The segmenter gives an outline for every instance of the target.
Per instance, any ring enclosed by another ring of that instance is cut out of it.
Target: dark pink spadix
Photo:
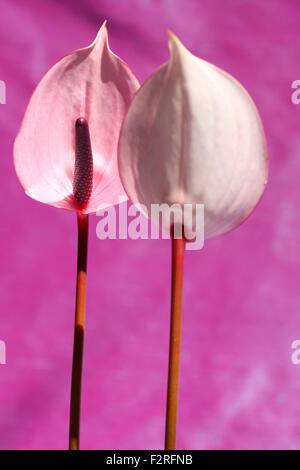
[[[77,202],[82,205],[86,205],[90,198],[92,192],[93,180],[93,158],[88,124],[86,118],[81,117],[76,120],[75,127],[75,167],[73,185],[73,194]]]

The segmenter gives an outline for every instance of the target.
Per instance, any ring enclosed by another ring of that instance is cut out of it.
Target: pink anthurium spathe
[[[119,177],[117,166],[117,144],[122,121],[133,96],[140,85],[127,65],[109,49],[105,22],[93,43],[87,47],[76,51],[59,60],[43,77],[36,88],[30,100],[14,145],[14,162],[18,177],[27,195],[39,201],[56,207],[74,210],[80,210],[84,213],[95,213],[99,207],[104,208],[127,199]],[[86,119],[92,147],[93,165],[91,194],[87,202],[78,206],[73,187],[75,168],[75,123],[80,116]]]
[[[122,127],[119,144],[119,165],[121,180],[130,199],[147,215],[152,215],[152,205],[175,207],[173,220],[160,219],[162,228],[172,229],[172,278],[168,384],[166,416],[165,450],[176,450],[176,436],[182,301],[184,243],[197,230],[203,231],[203,227],[195,226],[197,204],[204,206],[204,238],[216,236],[229,231],[241,224],[254,208],[262,195],[267,181],[267,155],[263,128],[255,105],[245,90],[233,77],[211,64],[192,55],[174,35],[170,33],[170,60],[153,73],[136,94],[131,104]],[[176,233],[174,222],[177,211],[181,217],[181,236]],[[184,219],[184,208],[188,204],[192,209],[191,217]]]
[[[131,104],[122,128],[119,145],[119,164],[121,179],[128,195],[133,203],[146,206],[149,215],[151,211],[151,204],[203,204],[205,216],[204,232],[206,239],[226,232],[236,227],[250,214],[263,193],[267,179],[267,156],[263,128],[257,111],[253,102],[246,91],[233,77],[211,64],[192,55],[173,34],[169,32],[171,56],[170,60],[151,75],[138,91]]]
[[[43,77],[36,88],[30,100],[14,145],[14,158],[16,173],[27,195],[38,201],[57,207],[76,211],[78,226],[77,276],[73,360],[70,408],[69,448],[73,450],[79,449],[80,424],[81,387],[85,318],[88,236],[88,220],[89,214],[119,203],[127,199],[119,175],[117,161],[117,151],[120,128],[126,112],[134,94],[139,86],[138,81],[125,63],[110,51],[108,46],[106,25],[104,23],[93,43],[89,46],[71,53],[56,63]]]

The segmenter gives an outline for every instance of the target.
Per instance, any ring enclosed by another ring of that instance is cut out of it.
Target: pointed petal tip
[[[104,21],[99,29],[95,38],[92,43],[87,47],[94,47],[99,41],[103,34],[106,40],[107,38],[107,30],[106,23],[107,25],[107,20],[104,20]]]
[[[168,43],[171,55],[178,54],[182,51],[189,52],[179,39],[171,30],[167,29],[167,32],[169,40]]]
[[[177,41],[180,42],[176,35],[169,29],[166,30],[166,31],[168,35],[169,39],[169,40],[173,41]]]
[[[167,29],[167,32],[169,40],[169,46],[172,45],[176,46],[177,47],[184,47],[182,43],[176,35],[169,29]]]
[[[105,19],[100,28],[99,32],[102,31],[106,34],[104,35],[107,35],[107,20]]]

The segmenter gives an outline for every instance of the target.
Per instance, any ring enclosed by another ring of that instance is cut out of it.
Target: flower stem
[[[170,330],[169,353],[168,385],[167,396],[166,424],[165,437],[165,450],[176,450],[176,445],[177,416],[178,398],[179,374],[180,358],[181,319],[182,303],[183,268],[184,262],[185,238],[175,239],[173,234],[172,239],[172,279],[171,302],[171,319]]]
[[[71,390],[70,413],[69,444],[69,450],[79,450],[80,428],[81,385],[82,379],[83,348],[84,344],[85,309],[86,299],[87,254],[88,246],[88,215],[77,213],[78,231],[77,271],[76,299],[75,318],[74,337],[73,356],[72,375]]]

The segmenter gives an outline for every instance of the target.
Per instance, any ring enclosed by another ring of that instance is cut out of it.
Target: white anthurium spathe
[[[147,215],[151,215],[151,204],[176,204],[181,208],[185,204],[191,204],[194,212],[197,204],[204,204],[204,232],[206,239],[229,231],[240,225],[254,209],[264,191],[267,180],[267,152],[262,124],[254,103],[243,87],[232,76],[213,65],[191,54],[172,33],[169,32],[170,60],[153,73],[136,94],[130,106],[122,127],[119,143],[119,167],[121,179],[127,194],[134,204],[145,207]],[[185,234],[195,229],[193,216],[192,224],[185,223]]]

